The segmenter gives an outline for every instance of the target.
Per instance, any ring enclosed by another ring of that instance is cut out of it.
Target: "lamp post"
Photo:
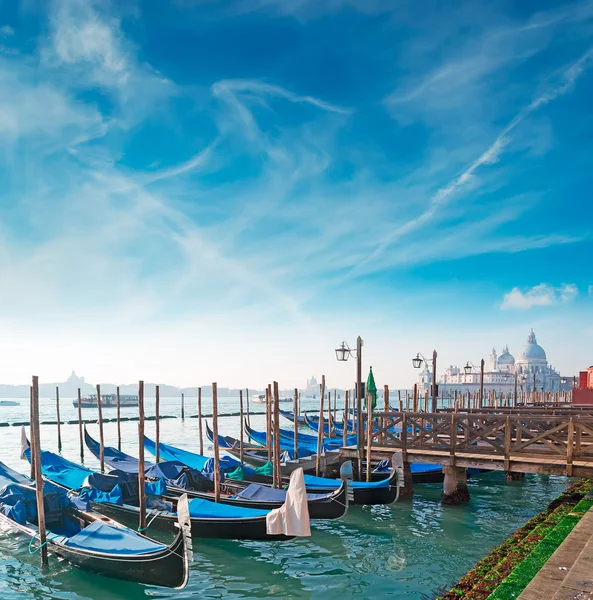
[[[361,423],[362,423],[362,350],[363,342],[362,338],[358,335],[356,350],[352,350],[346,342],[342,342],[340,347],[335,350],[337,360],[341,362],[347,361],[350,356],[354,357],[357,361],[356,390],[356,412],[357,434],[357,462],[359,478],[361,480],[362,472],[362,435],[363,435]],[[346,424],[348,417],[346,414]]]
[[[437,351],[433,349],[433,354],[432,359],[426,359],[421,353],[417,353],[416,357],[412,359],[413,367],[418,369],[424,364],[427,369],[430,365],[432,368],[432,412],[435,413],[437,412],[437,403],[438,395],[437,390],[436,375],[437,355]]]
[[[480,384],[479,407],[480,409],[483,408],[484,384],[484,366],[485,364],[484,359],[481,359],[480,368],[479,373],[480,371]],[[465,374],[467,375],[471,374],[472,370],[479,370],[474,364],[467,360],[464,370]]]

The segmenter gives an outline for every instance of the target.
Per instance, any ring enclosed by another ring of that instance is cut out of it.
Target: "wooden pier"
[[[562,408],[555,411],[562,414],[545,414],[540,410],[481,412],[449,412],[427,413],[383,412],[373,414],[377,425],[371,435],[371,452],[373,459],[389,458],[396,450],[401,450],[406,462],[438,464],[443,466],[445,475],[470,468],[505,471],[509,476],[516,473],[532,473],[587,477],[593,477],[593,414],[579,409]],[[358,449],[352,445],[341,449],[342,460],[358,456]],[[367,443],[361,450],[364,457],[368,447]]]

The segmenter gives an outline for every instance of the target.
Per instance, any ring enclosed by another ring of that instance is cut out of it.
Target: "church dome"
[[[498,365],[514,365],[515,363],[515,358],[511,355],[509,351],[508,346],[505,346],[502,353],[498,358]]]
[[[531,329],[527,342],[522,351],[518,360],[527,361],[535,359],[539,359],[546,360],[546,354],[543,348],[537,344],[536,336]]]

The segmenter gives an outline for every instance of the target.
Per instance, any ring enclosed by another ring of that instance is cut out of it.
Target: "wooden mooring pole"
[[[240,409],[240,462],[242,466],[244,461],[243,459],[244,443],[244,429],[243,418],[244,420],[243,411],[243,391],[241,390],[239,391]]]
[[[100,384],[97,384],[96,387],[97,399],[98,417],[99,423],[100,445],[100,469],[101,473],[104,473],[104,440],[103,421],[102,410],[101,395]]]
[[[57,426],[58,450],[60,454],[62,449],[61,428],[60,409],[60,404],[59,387],[56,386],[56,404]]]
[[[185,417],[184,402],[184,394],[182,391],[181,398],[181,418],[183,421]]]
[[[32,383],[31,406],[33,410],[30,416],[32,442],[31,453],[34,454],[36,499],[38,527],[41,559],[41,563],[42,567],[47,566],[48,560],[47,543],[43,491],[43,482],[40,455],[40,450],[41,446],[40,437],[39,408],[39,391],[38,376],[32,376]]]
[[[200,455],[204,455],[203,440],[203,435],[202,412],[202,391],[201,387],[198,387],[198,415],[199,437],[199,441]]]
[[[282,485],[281,467],[280,460],[280,456],[279,411],[279,393],[278,382],[274,381],[273,384],[274,403],[273,408],[273,417],[274,433],[273,437],[274,445],[274,487],[280,489]]]
[[[250,420],[250,416],[249,397],[249,390],[250,389],[246,388],[246,401],[247,419],[247,423],[250,428],[251,425]]]
[[[266,438],[267,460],[269,462],[271,462],[272,456],[272,443],[271,439],[272,437],[271,414],[271,404],[272,400],[271,387],[269,384],[266,389],[266,395],[265,399],[266,403]]]
[[[117,422],[117,432],[118,446],[118,450],[121,451],[121,414],[120,393],[120,389],[118,385],[116,388],[116,408],[117,412],[116,416]]]
[[[139,380],[138,401],[139,420],[138,427],[138,438],[139,446],[138,450],[139,454],[138,469],[139,501],[139,531],[143,532],[147,528],[146,515],[146,501],[145,478],[144,442],[144,421],[145,417],[144,404],[144,382]]]
[[[320,386],[320,406],[319,423],[317,444],[316,463],[316,476],[320,476],[321,460],[321,455],[323,435],[324,425],[324,409],[325,387],[325,375],[322,375],[322,382]]]
[[[220,488],[221,484],[220,477],[219,441],[218,436],[218,407],[217,388],[217,384],[215,381],[212,385],[212,409],[213,429],[214,439],[213,443],[214,449],[214,480],[215,502],[219,502],[220,498]]]
[[[366,481],[370,483],[371,477],[371,471],[372,449],[371,445],[373,426],[372,399],[372,395],[367,393],[366,395],[367,409],[366,436]]]
[[[298,390],[296,387],[294,390],[293,408],[294,426],[294,460],[298,459],[298,426],[299,404],[299,399]]]
[[[34,427],[33,422],[34,411],[33,398],[33,388],[34,387],[30,386],[30,421],[29,419],[30,427],[30,438],[31,436],[30,445],[30,478],[35,481],[35,457],[36,455],[33,448],[34,441],[33,428]]]
[[[349,392],[347,389],[345,392],[344,404],[343,431],[343,447],[347,447],[348,425],[349,421],[348,416],[349,418]]]
[[[155,445],[156,443],[155,459],[157,463],[160,461],[160,386],[156,384],[155,391],[155,438],[156,436]]]
[[[81,390],[82,389],[78,388],[77,393],[78,415],[79,440],[80,442],[80,452],[81,462],[84,463],[84,447],[83,430],[81,408],[81,404],[82,400],[81,395]]]

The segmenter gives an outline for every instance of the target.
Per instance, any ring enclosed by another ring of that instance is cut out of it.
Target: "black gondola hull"
[[[90,551],[69,547],[52,539],[48,532],[47,548],[49,553],[57,556],[75,566],[89,572],[123,580],[149,585],[161,586],[173,588],[183,588],[187,583],[189,572],[188,558],[185,549],[183,535],[178,529],[177,534],[173,542],[165,548],[156,552],[140,555],[111,554]],[[21,532],[29,537],[37,536],[37,530],[17,523],[0,513],[0,520]],[[77,510],[78,515],[84,518],[88,514]]]
[[[266,516],[234,519],[200,518],[191,517],[191,529],[192,537],[218,539],[282,541],[292,539],[292,536],[276,535],[268,535],[266,529]],[[138,509],[133,507],[102,503],[93,503],[93,509],[126,524],[138,523]],[[147,520],[150,528],[170,532],[174,531],[177,519],[174,515],[160,514],[153,516],[148,513]]]

